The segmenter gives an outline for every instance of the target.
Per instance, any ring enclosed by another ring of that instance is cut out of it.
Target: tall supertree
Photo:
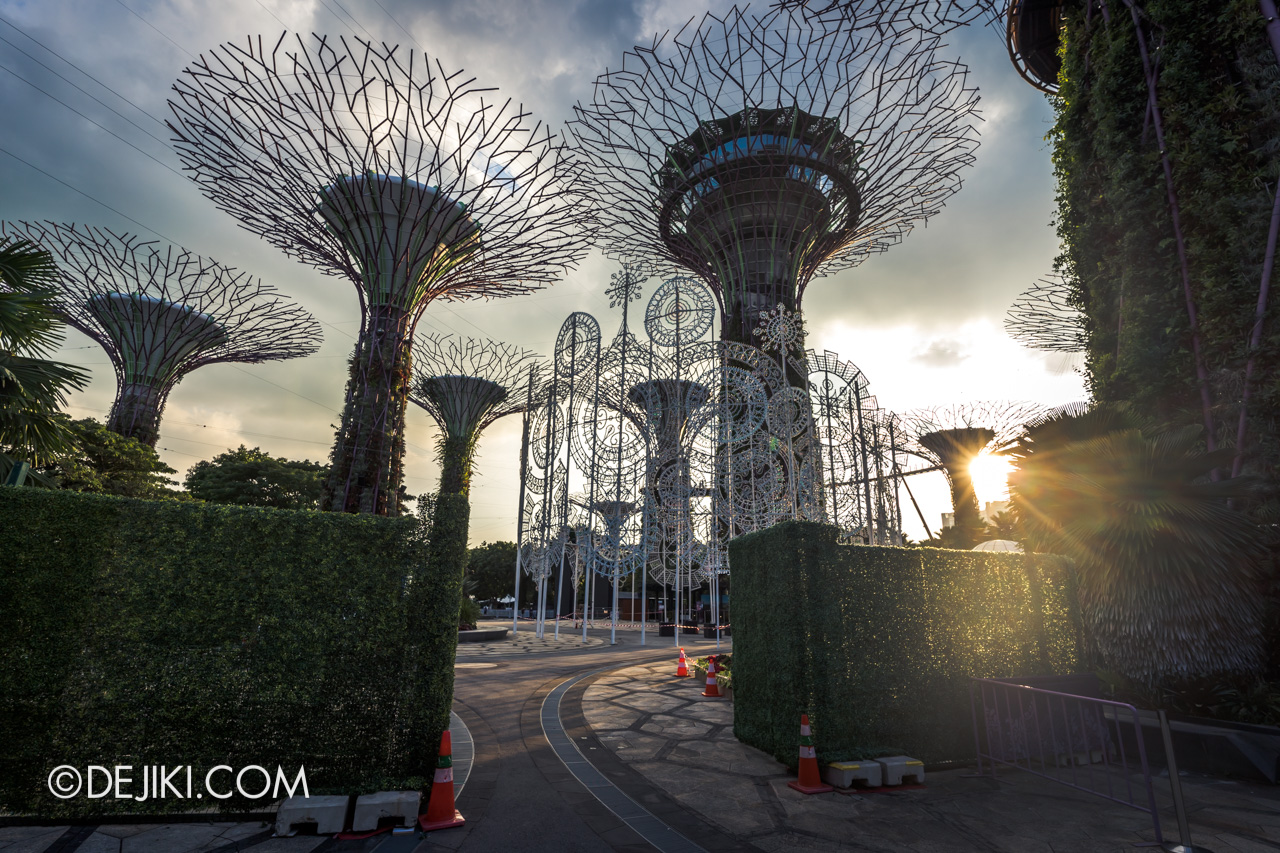
[[[532,404],[533,390],[545,384],[547,371],[541,358],[534,353],[505,344],[454,337],[428,336],[418,338],[414,346],[415,374],[410,399],[431,414],[441,432],[436,448],[442,472],[429,539],[433,564],[452,566],[455,575],[460,578],[466,569],[470,506],[469,491],[477,444],[484,429],[502,417],[527,411]]]
[[[468,495],[477,445],[482,431],[500,418],[527,411],[529,397],[526,386],[542,391],[549,372],[541,355],[507,344],[433,335],[419,337],[414,346],[415,377],[409,399],[430,413],[440,431],[437,453],[441,468],[440,493]]]
[[[608,253],[624,259],[653,260],[659,269],[684,269],[703,279],[716,295],[725,339],[759,345],[759,314],[780,304],[796,312],[811,279],[855,264],[899,241],[918,222],[936,213],[959,185],[959,172],[974,160],[976,91],[966,86],[966,68],[941,56],[939,37],[913,27],[879,31],[841,26],[843,18],[778,7],[758,16],[735,7],[722,17],[708,13],[699,24],[625,54],[622,68],[599,77],[591,103],[577,105],[571,129],[591,170],[602,204],[602,239]],[[791,384],[805,386],[799,374]]]
[[[918,410],[905,417],[908,442],[904,449],[938,465],[945,473],[950,487],[955,518],[961,547],[968,548],[976,544],[976,533],[982,526],[977,498],[969,468],[970,463],[984,451],[997,452],[1006,448],[1015,438],[1025,424],[1042,413],[1042,407],[1032,403],[1002,401],[998,402],[977,402]]]
[[[357,286],[362,327],[351,360],[345,400],[322,505],[327,510],[395,514],[401,499],[404,415],[410,381],[412,333],[424,309],[434,298],[504,297],[528,292],[549,284],[583,257],[591,214],[582,174],[554,136],[520,107],[496,97],[460,71],[451,73],[423,54],[361,40],[283,34],[274,42],[226,43],[201,55],[175,85],[171,125],[180,157],[203,193],[254,233],[323,273],[344,276]]]
[[[67,323],[95,340],[106,352],[116,371],[117,393],[106,425],[114,432],[155,446],[167,395],[186,374],[203,365],[221,362],[255,363],[304,356],[317,350],[322,334],[317,320],[256,278],[179,247],[164,246],[103,228],[50,222],[0,222],[0,232],[35,242],[53,254],[59,269],[58,310]]]

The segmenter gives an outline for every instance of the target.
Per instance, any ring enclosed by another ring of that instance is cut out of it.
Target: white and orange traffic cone
[[[705,697],[713,697],[717,698],[721,697],[721,693],[719,692],[715,665],[716,657],[713,655],[708,658],[708,665],[706,685],[705,689],[702,695]]]
[[[833,787],[821,781],[810,723],[807,714],[802,713],[800,729],[799,766],[798,780],[788,782],[788,787],[805,794],[814,794],[834,791]]]
[[[442,733],[440,749],[426,813],[419,816],[419,824],[422,830],[429,831],[444,829],[464,825],[465,819],[455,808],[451,750],[451,734],[447,730]]]
[[[679,677],[688,677],[689,673],[684,649],[681,647],[676,676]]]

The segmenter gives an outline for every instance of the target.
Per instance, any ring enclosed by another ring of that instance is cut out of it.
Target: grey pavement
[[[639,630],[619,630],[617,645],[609,645],[607,629],[590,628],[588,645],[562,625],[561,639],[536,638],[523,622],[515,638],[458,649],[454,709],[468,735],[454,737],[459,782],[471,761],[456,803],[468,822],[464,827],[421,835],[381,836],[347,843],[325,838],[270,838],[270,827],[257,821],[52,827],[28,826],[0,827],[0,853],[228,853],[241,849],[261,853],[425,853],[429,851],[653,851],[645,837],[667,839],[662,848],[719,851],[1050,851],[1058,853],[1129,850],[1151,836],[1149,817],[1020,773],[976,779],[966,770],[930,774],[924,790],[877,794],[830,794],[806,797],[785,787],[791,777],[781,764],[732,738],[732,703],[702,698],[699,679],[676,679],[674,640],[648,632],[648,646],[639,646]],[[1188,776],[1185,783],[1195,843],[1216,853],[1280,852],[1280,789]],[[716,641],[686,634],[678,639],[692,658],[714,651]],[[1165,781],[1160,787],[1168,840],[1177,837]]]
[[[928,773],[924,789],[884,793],[834,793],[806,796],[786,787],[794,776],[767,754],[737,742],[732,733],[732,703],[700,696],[704,686],[694,678],[675,679],[670,664],[665,662],[620,669],[594,679],[581,698],[582,713],[600,746],[622,765],[703,818],[707,824],[736,841],[736,849],[774,851],[902,851],[908,853],[987,851],[1062,853],[1114,853],[1154,839],[1150,816],[1019,771],[1002,771],[995,777],[976,777],[972,769]],[[1280,850],[1280,788],[1188,775],[1182,777],[1194,844],[1217,853],[1257,853]],[[1156,782],[1166,841],[1178,839],[1167,779]]]

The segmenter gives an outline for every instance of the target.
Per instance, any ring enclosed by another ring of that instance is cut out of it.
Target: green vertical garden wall
[[[1053,556],[839,545],[835,528],[811,522],[788,522],[734,540],[729,546],[733,574],[735,735],[794,767],[797,762],[800,713],[811,715],[820,761],[905,753],[931,763],[969,759],[973,753],[968,678],[1075,672],[1081,648],[1080,621],[1068,562]]]
[[[72,818],[112,812],[192,811],[214,805],[237,811],[265,809],[270,802],[236,797],[216,803],[180,800],[55,799],[45,790],[47,775],[57,765],[194,765],[197,780],[213,765],[284,767],[290,779],[303,765],[311,794],[424,786],[430,778],[441,732],[448,725],[461,577],[426,564],[427,544],[413,519],[139,500],[22,488],[0,488],[0,784],[0,810]]]

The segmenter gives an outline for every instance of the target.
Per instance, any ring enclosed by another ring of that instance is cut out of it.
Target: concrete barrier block
[[[876,759],[882,770],[882,785],[887,786],[894,786],[906,783],[915,784],[924,784],[924,770],[922,761],[905,756],[892,756]]]
[[[860,787],[880,787],[882,783],[882,769],[879,763],[873,760],[851,762],[836,762],[825,765],[821,768],[822,779],[828,784],[839,788]]]
[[[363,832],[377,829],[384,818],[394,818],[392,826],[412,826],[417,822],[421,794],[417,791],[383,791],[359,796],[356,801],[352,826],[352,832]]]
[[[275,830],[276,836],[290,836],[296,834],[299,828],[308,824],[314,824],[317,835],[329,835],[343,831],[350,799],[348,796],[336,796],[288,797],[278,809]]]

